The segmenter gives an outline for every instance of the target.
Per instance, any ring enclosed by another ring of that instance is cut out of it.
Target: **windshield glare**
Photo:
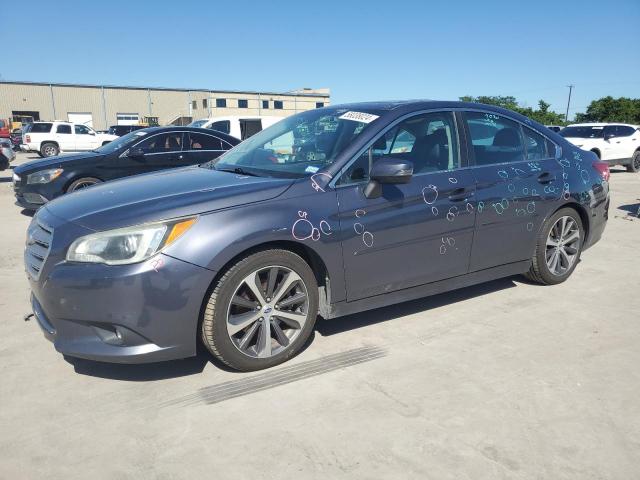
[[[565,138],[603,138],[603,133],[604,127],[600,126],[570,126],[565,128],[558,133]]]
[[[354,141],[369,124],[377,119],[382,112],[361,109],[357,114],[344,108],[326,109],[301,113],[287,118],[279,122],[246,140],[219,158],[203,166],[220,170],[232,170],[237,169],[259,175],[294,178],[308,176],[333,163],[338,156],[348,145]],[[358,120],[342,118],[348,112],[350,117]]]
[[[105,154],[109,154],[128,147],[133,141],[141,139],[149,133],[148,131],[142,129],[131,132],[108,143],[100,147],[94,151],[98,153]]]

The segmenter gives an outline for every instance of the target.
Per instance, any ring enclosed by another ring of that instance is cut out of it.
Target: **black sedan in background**
[[[216,158],[240,142],[234,137],[213,130],[185,127],[151,127],[132,132],[93,151],[70,155],[51,157],[26,163],[14,168],[13,185],[17,205],[28,210],[35,210],[47,202],[61,195],[99,183],[128,176],[161,170],[203,163]]]

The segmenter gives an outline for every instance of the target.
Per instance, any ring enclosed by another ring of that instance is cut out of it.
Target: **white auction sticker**
[[[362,112],[348,111],[339,117],[339,119],[351,120],[363,123],[370,123],[378,118],[380,116]]]

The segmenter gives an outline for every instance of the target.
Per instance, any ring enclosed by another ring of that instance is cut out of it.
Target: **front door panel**
[[[443,172],[416,176],[407,185],[384,185],[382,196],[376,199],[364,198],[362,186],[345,187],[338,189],[338,195],[348,300],[350,301],[465,274],[467,270],[473,235],[475,212],[475,202],[473,198],[473,177],[469,169],[452,172]],[[465,187],[469,189],[468,198],[461,197],[458,192]]]

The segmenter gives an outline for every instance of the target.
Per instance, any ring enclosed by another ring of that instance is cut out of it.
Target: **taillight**
[[[30,136],[28,135],[26,135],[26,143],[30,143],[31,141]]]
[[[607,162],[597,161],[593,162],[593,166],[600,174],[605,181],[609,181],[610,176],[610,172],[609,165]]]

